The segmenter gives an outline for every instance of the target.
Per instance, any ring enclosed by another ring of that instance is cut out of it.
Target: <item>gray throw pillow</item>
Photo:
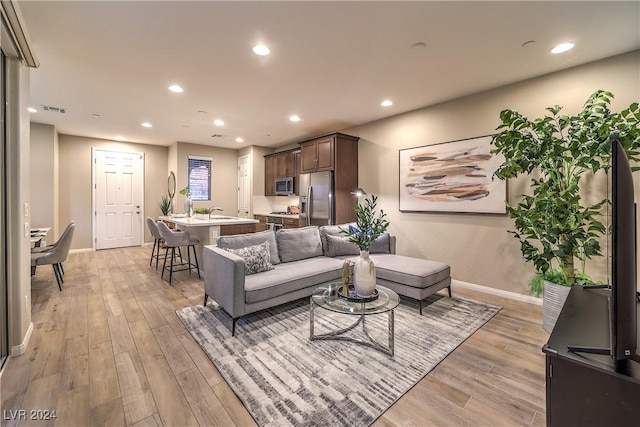
[[[238,249],[224,249],[243,258],[245,262],[245,274],[249,275],[265,271],[272,270],[275,268],[270,261],[270,257],[269,242],[266,241],[261,244]]]
[[[322,243],[323,247],[323,251],[325,256],[331,256],[328,253],[328,247],[327,236],[330,235],[342,237],[346,235],[340,232],[341,229],[348,230],[350,224],[354,226],[357,224],[354,222],[352,223],[348,223],[337,225],[333,225],[321,226],[319,229]]]
[[[383,233],[375,240],[373,244],[370,248],[370,253],[390,253],[390,237],[388,233]]]
[[[276,232],[276,239],[278,246],[278,251],[282,262],[289,262],[323,255],[323,252],[318,227],[313,226],[294,229],[281,229]]]
[[[275,234],[272,230],[265,230],[267,231],[237,235],[221,236],[218,238],[216,243],[219,248],[227,250],[232,249],[239,249],[260,244],[266,241],[269,243],[269,247],[271,264],[275,265],[280,263],[280,257],[279,257]]]
[[[348,237],[343,237],[335,235],[327,234],[325,237],[327,243],[327,247],[325,252],[325,256],[333,257],[347,255],[359,255],[359,249],[357,245],[351,242],[349,242]]]

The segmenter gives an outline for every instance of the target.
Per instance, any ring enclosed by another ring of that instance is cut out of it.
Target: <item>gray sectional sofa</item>
[[[311,295],[317,287],[341,280],[341,272],[344,260],[357,258],[359,252],[358,247],[348,241],[340,232],[339,226],[345,229],[347,225],[336,226],[308,227],[296,229],[281,229],[276,232],[269,230],[256,233],[220,237],[215,245],[204,246],[203,256],[205,297],[204,305],[210,296],[232,317],[232,335],[234,335],[237,320],[245,315]],[[441,289],[447,288],[451,297],[451,286],[450,267],[444,263],[395,254],[396,238],[386,233],[379,237],[369,252],[375,264],[378,284],[388,287],[399,294],[419,301],[422,314],[422,300]]]

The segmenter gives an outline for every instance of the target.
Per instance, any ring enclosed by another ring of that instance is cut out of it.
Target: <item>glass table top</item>
[[[376,288],[379,294],[378,298],[370,302],[357,302],[349,301],[339,296],[337,291],[342,286],[342,282],[336,282],[329,285],[320,287],[315,291],[311,297],[312,303],[318,306],[335,312],[347,314],[360,315],[378,314],[387,312],[394,309],[399,305],[400,299],[397,293],[383,286],[377,285]]]

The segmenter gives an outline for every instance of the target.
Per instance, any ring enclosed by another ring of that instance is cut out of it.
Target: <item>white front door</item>
[[[238,212],[237,216],[240,218],[248,218],[250,210],[250,198],[251,194],[250,183],[250,171],[249,156],[243,156],[238,158]]]
[[[144,157],[143,153],[125,152],[118,152],[94,149],[93,152],[94,162],[94,239],[95,249],[104,249],[131,246],[140,246],[143,242],[143,234]]]

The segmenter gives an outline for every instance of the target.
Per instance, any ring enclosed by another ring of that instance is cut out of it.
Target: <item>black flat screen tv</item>
[[[623,361],[632,360],[640,362],[640,357],[636,354],[637,344],[637,277],[636,206],[634,198],[634,188],[632,170],[625,152],[621,144],[617,141],[613,141],[611,147],[610,191],[611,211],[611,234],[609,244],[611,253],[609,285],[586,286],[585,289],[596,289],[604,287],[610,289],[610,294],[607,298],[609,315],[610,343],[610,348],[601,348],[569,345],[568,350],[577,353],[590,353],[610,355],[616,363],[616,368],[624,369]]]
[[[624,150],[619,141],[613,141],[611,148],[611,197],[612,215],[611,251],[611,302],[610,306],[611,338],[611,356],[615,361],[636,358],[637,338],[637,276],[636,211],[634,196],[634,188],[632,170]]]

